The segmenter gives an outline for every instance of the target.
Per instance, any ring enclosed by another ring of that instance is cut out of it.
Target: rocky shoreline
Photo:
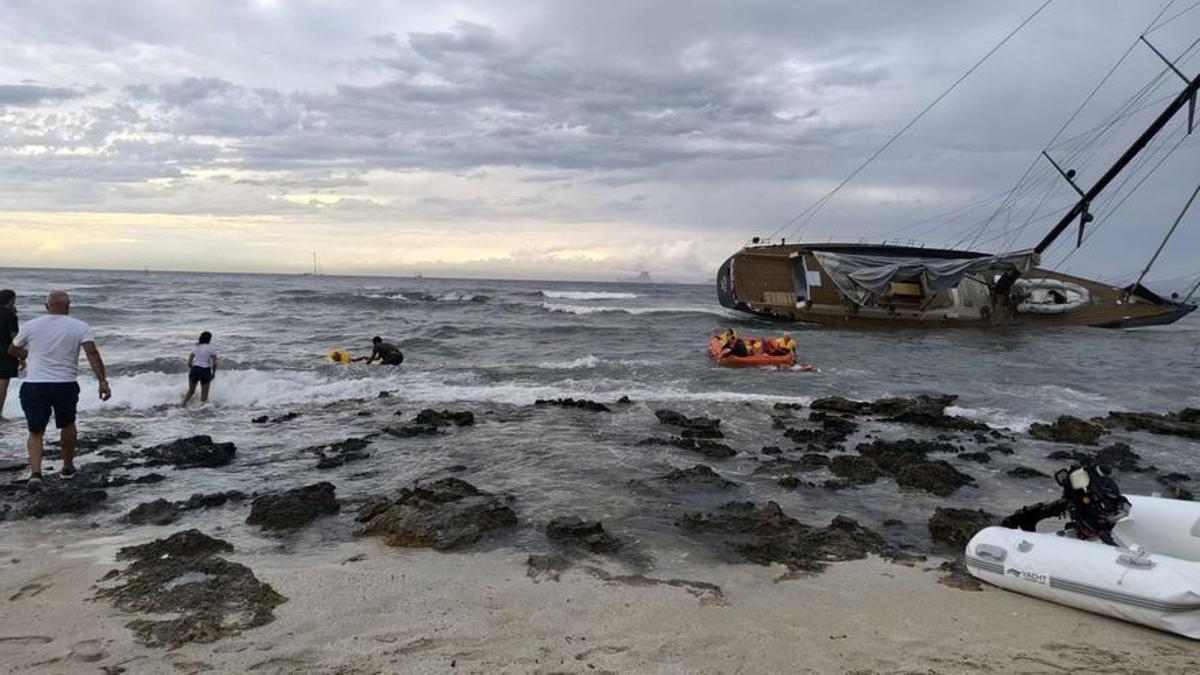
[[[295,449],[292,454],[326,479],[281,489],[197,491],[185,499],[150,498],[118,513],[109,504],[137,501],[139,493],[169,484],[185,472],[232,471],[248,460],[247,450],[203,434],[142,448],[131,431],[107,429],[82,437],[80,469],[73,483],[49,479],[38,492],[10,482],[20,464],[0,465],[0,522],[62,517],[104,521],[129,529],[172,526],[216,509],[236,516],[256,534],[287,542],[319,522],[328,522],[321,534],[343,542],[370,536],[389,546],[452,552],[513,545],[513,533],[520,532],[532,579],[554,579],[575,568],[610,583],[676,585],[719,603],[722,590],[700,582],[646,576],[654,566],[653,548],[583,510],[530,517],[525,505],[530,495],[517,486],[492,482],[486,468],[450,464],[436,474],[374,493],[356,487],[357,467],[378,454],[382,443],[416,443],[519,426],[531,416],[562,416],[563,424],[646,426],[657,430],[654,436],[627,443],[638,452],[669,457],[671,469],[658,473],[635,471],[611,478],[633,499],[653,493],[655,517],[673,525],[673,535],[711,552],[717,560],[781,566],[783,577],[821,573],[830,563],[874,556],[909,565],[928,556],[956,556],[973,533],[1004,516],[998,507],[978,499],[974,509],[944,500],[978,493],[981,485],[1017,485],[1049,478],[1047,473],[1020,463],[1033,459],[1067,463],[1087,458],[1111,467],[1117,475],[1153,479],[1168,496],[1190,500],[1194,478],[1178,468],[1149,466],[1134,449],[1139,434],[1200,439],[1200,411],[1188,408],[1172,413],[1116,412],[1086,421],[1065,415],[1020,434],[946,412],[957,397],[938,393],[860,401],[836,397],[815,400],[809,405],[774,403],[756,434],[775,440],[756,449],[743,443],[748,418],[726,411],[681,411],[629,401],[545,400],[517,410],[402,410],[374,432]],[[213,533],[190,527],[123,550],[116,557],[129,565],[106,576],[95,596],[130,614],[183,613],[170,621],[139,616],[128,623],[139,643],[155,647],[216,640],[267,624],[284,598],[247,567],[226,558],[234,546]],[[907,524],[893,518],[865,526],[852,508],[864,487],[882,487],[904,494],[934,502],[924,523]],[[787,510],[773,498],[743,500],[733,495],[750,482],[764,494],[846,500],[847,508],[819,526],[809,514]],[[297,423],[305,416],[291,412],[255,418],[252,424],[269,427]],[[1060,447],[1034,459],[1026,449],[1034,442]],[[919,430],[911,436],[885,437],[880,430]],[[346,403],[386,405],[388,397]],[[944,572],[953,584],[962,572],[952,566]],[[916,527],[925,539],[907,540]]]

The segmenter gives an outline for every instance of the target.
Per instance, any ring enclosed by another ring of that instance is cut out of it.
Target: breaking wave
[[[581,291],[562,291],[542,290],[540,296],[551,299],[582,300],[612,300],[635,299],[641,296],[637,293],[621,292]]]
[[[660,314],[704,314],[726,318],[742,318],[731,311],[718,307],[698,305],[694,306],[662,307],[638,307],[577,305],[543,302],[542,308],[553,313],[562,313],[578,315],[588,315],[604,313],[621,313],[631,315]]]

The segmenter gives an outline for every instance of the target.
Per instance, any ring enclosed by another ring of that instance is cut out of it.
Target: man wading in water
[[[373,351],[370,357],[361,357],[352,360],[357,361],[365,361],[366,364],[370,364],[377,359],[384,365],[400,366],[404,360],[404,355],[397,347],[389,343],[383,341],[381,337],[377,336],[373,338]]]
[[[9,354],[19,360],[26,360],[28,371],[19,393],[20,403],[25,414],[29,433],[27,443],[29,469],[23,477],[31,488],[39,487],[42,480],[42,459],[44,435],[52,411],[60,433],[62,468],[60,473],[61,479],[68,480],[75,476],[74,458],[77,438],[75,419],[79,393],[78,376],[78,355],[82,347],[99,382],[99,399],[106,402],[111,396],[104,366],[91,329],[86,323],[68,316],[70,301],[68,294],[62,291],[51,291],[46,300],[47,315],[26,322],[8,349]]]

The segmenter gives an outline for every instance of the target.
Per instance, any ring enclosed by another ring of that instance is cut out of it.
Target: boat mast
[[[1174,116],[1182,108],[1190,103],[1191,113],[1188,117],[1194,116],[1195,98],[1200,87],[1200,75],[1188,82],[1187,86],[1131,145],[1097,182],[1086,192],[1078,188],[1071,179],[1075,176],[1073,170],[1061,173],[1080,194],[1080,199],[1058,223],[1037,245],[1033,250],[1039,255],[1045,252],[1078,217],[1080,229],[1080,244],[1082,239],[1083,227],[1094,218],[1088,211],[1090,204],[1118,174],[1122,171]],[[1021,272],[1009,271],[997,283],[996,292],[1002,295],[1008,292],[1019,276]],[[1189,118],[1189,134],[1192,129]]]

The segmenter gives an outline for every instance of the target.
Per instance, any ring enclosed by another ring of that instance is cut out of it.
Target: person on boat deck
[[[353,360],[358,361],[365,361],[366,364],[371,364],[377,359],[384,365],[400,366],[404,360],[404,354],[394,345],[384,341],[381,337],[377,336],[372,339],[373,345],[373,350],[370,357],[362,357]]]

